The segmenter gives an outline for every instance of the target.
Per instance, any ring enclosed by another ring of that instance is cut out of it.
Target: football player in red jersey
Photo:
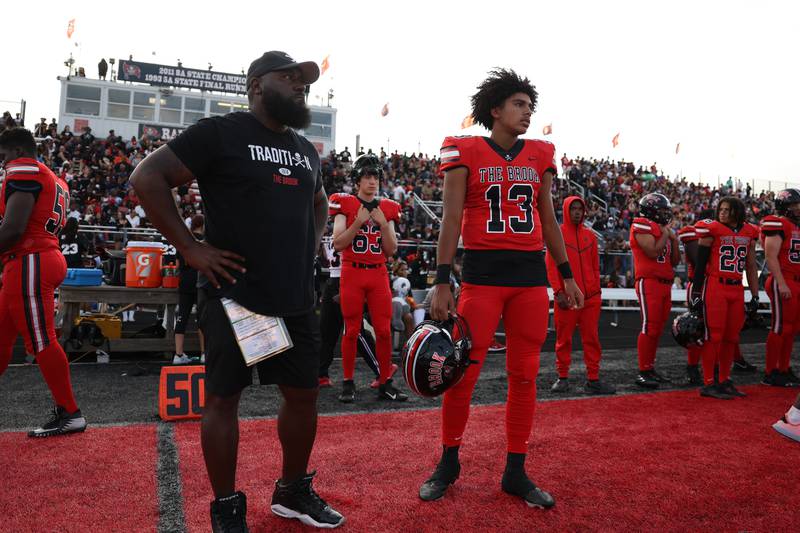
[[[800,384],[789,365],[795,335],[800,332],[800,189],[787,189],[778,192],[775,198],[775,208],[778,216],[770,215],[761,220],[761,231],[769,275],[765,287],[772,306],[772,322],[766,345],[766,363],[764,384],[775,386],[795,386]]]
[[[531,506],[546,508],[554,506],[553,498],[534,484],[526,474],[524,466],[533,419],[540,349],[546,335],[549,304],[546,286],[547,280],[543,249],[545,241],[564,281],[564,291],[569,307],[583,306],[583,295],[573,279],[560,230],[555,219],[551,196],[552,181],[556,173],[553,145],[545,141],[519,139],[528,130],[538,95],[530,81],[509,70],[499,69],[491,72],[472,97],[472,114],[477,122],[491,130],[491,137],[446,137],[441,150],[441,169],[445,174],[443,206],[444,210],[437,252],[437,273],[431,305],[432,319],[444,321],[457,309],[449,286],[450,272],[460,235],[465,249],[462,268],[463,282],[457,310],[469,325],[472,338],[471,361],[463,379],[444,394],[442,413],[442,457],[434,473],[419,489],[420,498],[429,501],[441,498],[460,473],[458,454],[469,413],[471,396],[501,315],[505,324],[507,347],[508,398],[506,411],[507,462],[501,485],[505,492],[521,497]]]
[[[681,228],[678,232],[679,241],[683,244],[685,253],[685,262],[687,266],[686,300],[687,306],[691,306],[692,300],[691,296],[692,292],[692,281],[694,274],[694,266],[696,262],[697,244],[698,239],[696,231],[693,225],[688,225]],[[701,355],[701,347],[697,346],[690,346],[687,350],[687,371],[686,382],[691,385],[697,386],[701,386],[703,382],[699,366]]]
[[[630,245],[633,253],[635,277],[635,291],[640,304],[642,319],[642,326],[637,342],[639,373],[636,380],[637,385],[644,388],[658,388],[659,384],[669,382],[669,378],[657,372],[654,368],[658,341],[671,310],[671,289],[674,279],[673,267],[680,262],[680,252],[676,235],[668,226],[672,218],[672,207],[670,201],[661,193],[649,193],[639,200],[640,217],[634,218],[630,234]]]
[[[357,338],[361,330],[364,302],[366,301],[376,338],[376,348],[380,372],[378,392],[378,399],[394,401],[406,401],[407,396],[395,388],[392,382],[391,341],[391,293],[385,258],[394,254],[397,247],[395,223],[399,222],[400,206],[392,200],[377,197],[384,168],[375,154],[365,154],[358,158],[354,164],[351,176],[357,189],[357,195],[334,193],[329,200],[330,215],[334,217],[333,244],[336,251],[342,254],[342,266],[340,288],[340,303],[345,324],[342,343],[343,385],[340,401],[347,403],[355,401],[354,374]]]
[[[718,204],[715,220],[704,219],[694,225],[699,238],[692,292],[692,308],[703,313],[706,325],[706,337],[702,352],[702,361],[704,386],[699,390],[702,396],[724,399],[746,396],[737,390],[730,379],[730,375],[741,328],[744,322],[744,293],[742,289],[742,275],[746,272],[752,298],[749,307],[758,306],[758,274],[755,259],[755,242],[759,234],[757,227],[746,222],[744,203],[737,197],[723,197]],[[717,363],[719,367],[718,382],[715,383],[714,368]]]
[[[0,193],[0,256],[3,266],[2,287],[0,291],[0,376],[4,373],[10,361],[13,345],[18,335],[22,335],[27,353],[34,354],[55,402],[54,417],[41,427],[30,432],[30,437],[45,437],[82,431],[86,428],[86,422],[74,399],[67,357],[56,336],[54,321],[54,292],[66,276],[66,263],[60,249],[58,234],[66,222],[69,194],[67,184],[36,160],[36,143],[30,131],[22,128],[11,128],[0,133],[0,161],[4,162],[5,176]]]

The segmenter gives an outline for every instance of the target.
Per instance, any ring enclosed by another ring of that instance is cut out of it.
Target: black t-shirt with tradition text
[[[312,311],[314,303],[313,268],[316,250],[314,196],[322,187],[319,158],[316,150],[309,141],[290,129],[280,133],[267,129],[248,111],[202,119],[167,144],[196,178],[202,198],[207,242],[215,247],[237,253],[245,258],[246,274],[232,272],[237,279],[237,284],[224,284],[219,291],[214,290],[201,275],[198,284],[209,290],[211,296],[227,296],[254,312],[271,316],[290,316]]]

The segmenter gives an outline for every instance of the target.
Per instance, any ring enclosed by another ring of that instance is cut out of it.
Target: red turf
[[[23,433],[0,433],[0,532],[70,532],[155,531],[158,523],[158,505],[156,483],[156,429],[155,425],[106,428],[94,428],[90,425],[85,433],[41,439],[30,439]]]
[[[797,391],[744,386],[748,399],[724,402],[700,397],[693,391],[540,403],[537,409],[528,470],[535,481],[558,500],[555,508],[547,512],[528,508],[518,499],[506,495],[498,488],[504,457],[503,406],[474,407],[462,452],[462,477],[441,502],[421,503],[416,492],[439,458],[439,412],[432,411],[322,417],[311,467],[321,472],[314,483],[321,495],[348,518],[343,530],[376,532],[513,531],[796,531],[800,496],[796,485],[800,446],[776,434],[770,427],[794,399]],[[305,531],[311,529],[274,516],[268,511],[273,482],[279,471],[279,453],[274,420],[244,421],[241,426],[238,488],[246,492],[249,500],[248,521],[252,531]],[[199,444],[199,424],[183,422],[177,428],[187,525],[195,532],[208,530],[208,507],[211,496]]]

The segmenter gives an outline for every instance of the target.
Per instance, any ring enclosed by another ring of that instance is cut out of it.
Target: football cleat
[[[344,523],[345,519],[342,514],[330,507],[315,491],[312,486],[312,479],[317,472],[313,472],[289,484],[283,484],[280,480],[276,482],[271,504],[271,511],[275,514],[284,518],[297,519],[304,524],[318,528],[335,528]]]
[[[383,400],[401,402],[408,400],[408,396],[397,389],[393,386],[392,379],[388,379],[385,384],[379,386],[378,397],[379,400]]]
[[[339,397],[339,401],[343,403],[353,403],[355,400],[355,384],[351,379],[343,381],[342,391]]]
[[[570,387],[569,383],[568,378],[558,378],[556,382],[554,382],[550,389],[550,392],[555,393],[563,393],[569,391]]]
[[[608,383],[602,381],[598,380],[587,380],[584,386],[584,390],[587,394],[600,395],[611,395],[616,394],[616,388],[612,385]]]
[[[434,501],[442,498],[450,486],[453,485],[460,475],[460,464],[456,462],[455,464],[450,464],[440,461],[431,477],[423,483],[419,490],[419,497],[424,501]]]
[[[790,424],[784,416],[782,419],[775,423],[772,427],[779,433],[795,441],[800,442],[800,425]]]
[[[522,474],[505,471],[501,483],[501,487],[503,491],[509,494],[521,497],[529,507],[534,507],[542,509],[547,509],[552,508],[555,504],[554,498],[548,493],[538,488],[523,472]]]
[[[748,395],[740,391],[735,387],[732,380],[729,379],[719,384],[719,389],[728,394],[734,397],[745,397]]]
[[[734,397],[721,388],[718,384],[709,384],[711,385],[706,385],[700,388],[700,396],[713,398],[717,399],[728,400],[732,400]]]
[[[41,438],[78,432],[82,432],[86,429],[87,425],[86,421],[79,410],[69,415],[64,408],[60,406],[56,406],[53,410],[53,417],[41,427],[31,431],[28,433],[28,437]]]
[[[647,371],[640,371],[635,381],[636,385],[642,388],[653,389],[657,389],[659,386],[659,382]]]

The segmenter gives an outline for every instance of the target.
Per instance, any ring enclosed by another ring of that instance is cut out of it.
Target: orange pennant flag
[[[330,66],[329,59],[330,55],[327,55],[323,60],[321,63],[321,74],[319,75],[324,75],[327,70],[328,70]]]
[[[475,123],[474,117],[470,114],[465,117],[462,121],[461,125],[461,129],[465,129],[471,126]]]
[[[68,23],[67,34],[68,39],[70,39],[74,32],[75,26],[75,19],[71,19]]]
[[[676,154],[678,154],[680,149],[680,143],[677,143],[675,151]]]
[[[388,101],[383,107],[381,111],[381,116],[385,117],[386,116],[387,116],[389,112]]]
[[[551,123],[543,127],[543,135],[548,135],[552,134],[552,123]]]
[[[613,137],[612,141],[612,145],[615,149],[619,143],[619,141],[620,133],[618,133]]]

